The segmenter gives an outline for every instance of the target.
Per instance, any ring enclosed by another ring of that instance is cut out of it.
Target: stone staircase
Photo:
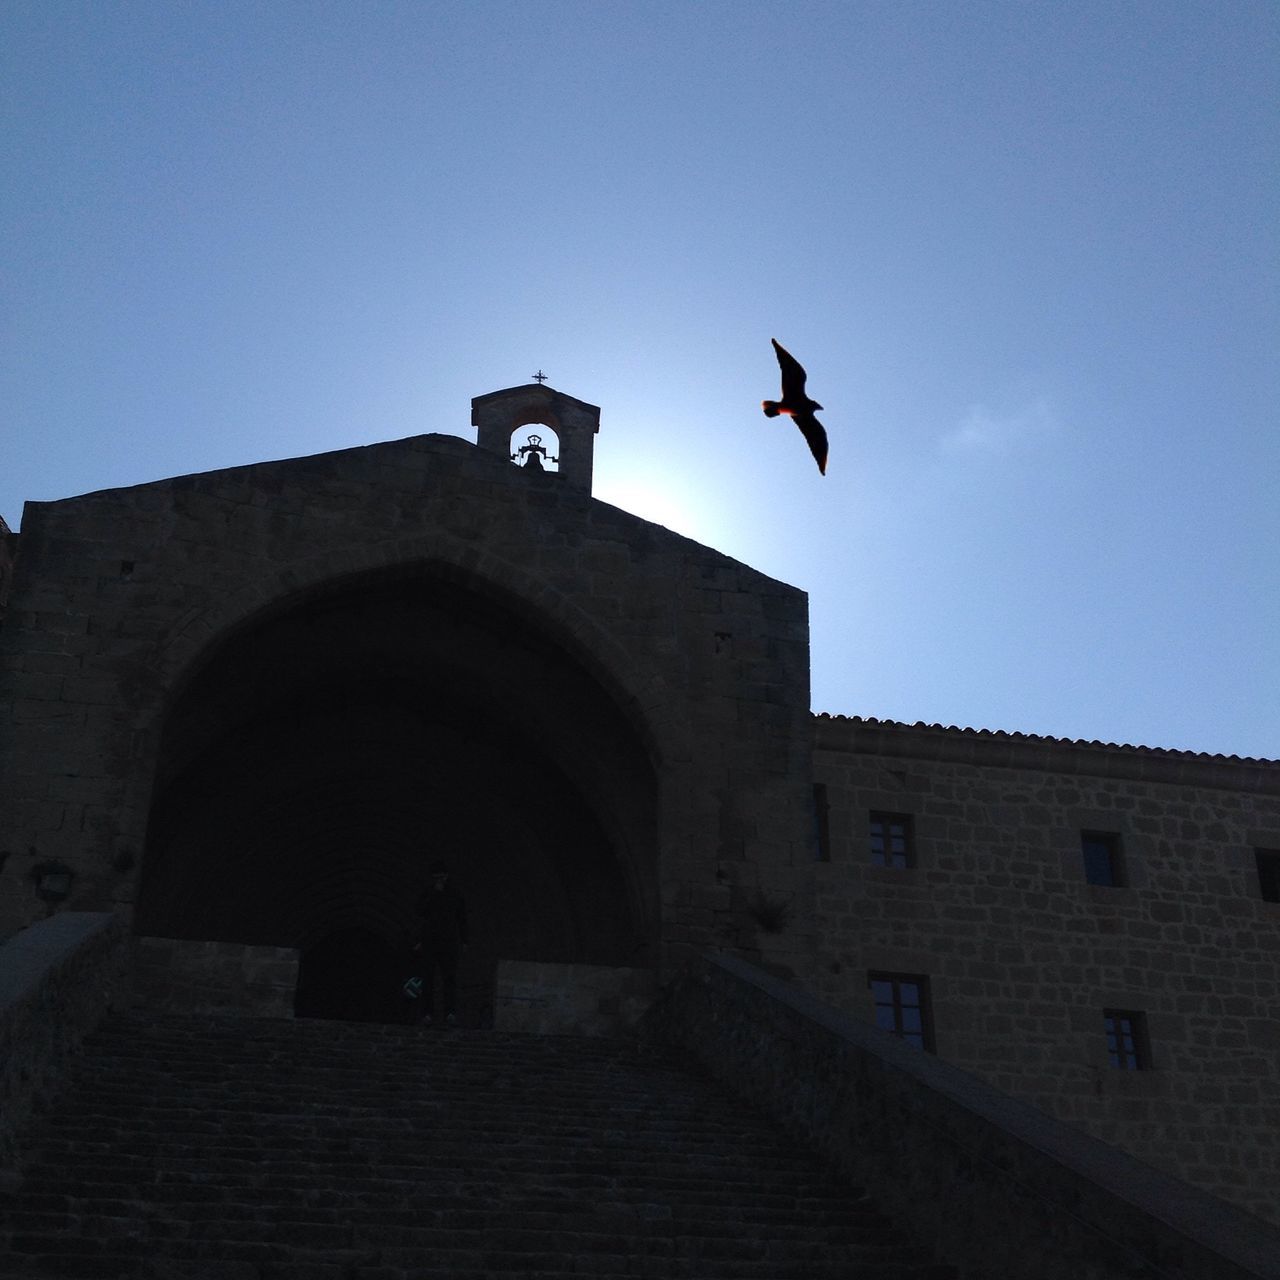
[[[658,1277],[687,1280],[950,1280],[955,1271],[939,1265],[766,1121],[734,1104],[672,1052],[632,1042],[329,1022],[129,1014],[117,1016],[92,1037],[59,1099],[27,1132],[21,1183],[0,1195],[0,1276],[10,1279],[110,1277],[176,1280],[478,1280],[482,1277]]]

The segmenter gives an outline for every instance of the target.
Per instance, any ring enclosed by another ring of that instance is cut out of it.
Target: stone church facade
[[[472,906],[473,936],[463,975],[471,1009],[493,1013],[497,975],[511,961],[571,972],[668,975],[699,950],[733,950],[1103,1139],[1276,1222],[1280,1165],[1280,764],[810,714],[805,593],[590,496],[598,408],[533,384],[473,400],[477,444],[433,435],[288,461],[259,464],[26,506],[20,535],[1,531],[0,716],[0,940],[58,909],[118,911],[140,937],[296,956],[296,1012],[324,1016],[395,1016],[391,993],[429,863],[446,859]],[[516,433],[535,423],[555,436],[515,448]]]

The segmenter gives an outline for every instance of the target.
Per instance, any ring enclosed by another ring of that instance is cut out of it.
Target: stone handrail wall
[[[84,1037],[97,1027],[114,1003],[125,997],[128,963],[128,930],[122,920],[111,913],[61,912],[32,925],[0,945],[0,1172],[9,1171],[16,1157],[16,1133],[36,1104],[58,1086],[67,1059],[75,1053]]]
[[[644,1021],[644,1034],[687,1048],[714,1076],[826,1157],[889,1214],[935,1242],[942,1259],[959,1267],[968,1280],[1280,1280],[1280,1234],[1260,1219],[1169,1177],[869,1025],[852,1020],[733,956],[702,956],[682,971]]]
[[[157,1011],[190,1014],[231,1014],[260,1017],[289,1018],[293,1016],[300,952],[291,948],[206,940],[134,937],[131,949],[131,1003]]]
[[[657,994],[657,979],[654,970],[500,959],[496,970],[494,1030],[610,1037],[630,1036]]]

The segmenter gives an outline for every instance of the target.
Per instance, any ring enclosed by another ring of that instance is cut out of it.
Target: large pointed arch
[[[170,694],[156,730],[155,776],[136,920],[139,932],[313,948],[332,958],[336,938],[377,937],[390,949],[406,947],[413,933],[412,901],[431,859],[447,855],[478,910],[473,985],[485,989],[495,962],[506,957],[617,965],[653,962],[658,936],[658,761],[681,746],[661,689],[637,680],[626,652],[554,589],[483,553],[415,541],[353,553],[342,563],[292,565],[175,628],[159,656]]]
[[[434,528],[400,539],[355,545],[341,551],[300,558],[255,573],[242,587],[179,616],[158,640],[152,664],[165,695],[150,719],[139,726],[143,736],[152,735],[185,685],[231,636],[310,594],[375,573],[427,571],[465,583],[471,590],[500,599],[511,611],[552,636],[596,678],[638,730],[656,764],[666,760],[688,760],[690,730],[679,699],[672,696],[659,675],[635,659],[618,640],[550,580],[491,551]]]

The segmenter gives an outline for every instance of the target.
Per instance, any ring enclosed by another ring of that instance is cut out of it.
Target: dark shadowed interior
[[[165,722],[135,928],[142,934],[299,947],[299,1014],[384,1020],[403,1015],[398,992],[416,930],[414,906],[432,861],[447,860],[468,903],[472,934],[459,977],[467,1020],[482,1021],[491,998],[494,966],[502,958],[612,965],[652,964],[657,921],[654,767],[636,729],[585,664],[511,604],[460,580],[422,569],[344,581],[268,614],[221,644],[176,698]]]

